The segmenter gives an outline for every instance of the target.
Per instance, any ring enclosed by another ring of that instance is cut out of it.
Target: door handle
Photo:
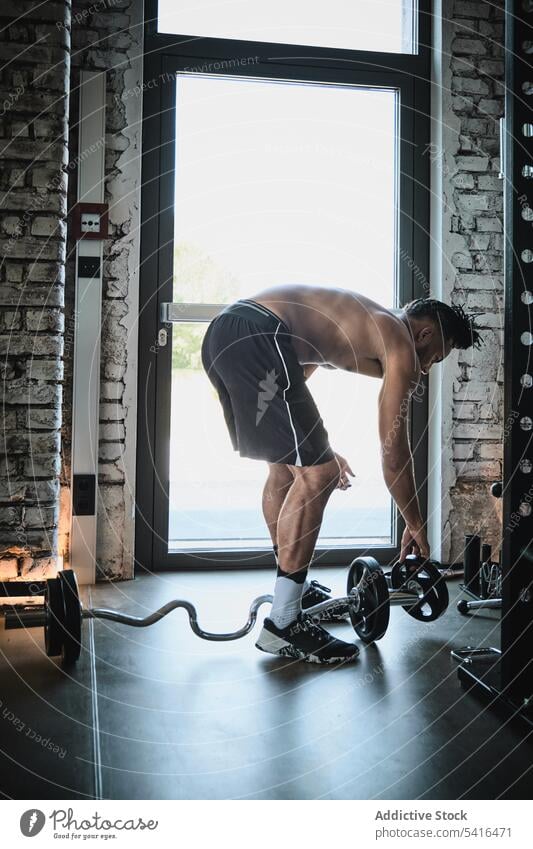
[[[160,319],[161,323],[203,322],[209,322],[214,318],[225,308],[225,304],[176,303],[176,302],[164,302],[160,304]]]

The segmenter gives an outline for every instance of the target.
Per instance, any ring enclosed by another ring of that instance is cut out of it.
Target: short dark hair
[[[439,324],[444,339],[451,342],[454,348],[467,349],[473,346],[478,348],[482,342],[481,337],[474,325],[474,317],[466,314],[463,307],[459,305],[450,306],[438,300],[430,298],[419,298],[405,305],[404,310],[408,316],[418,318],[427,317]]]

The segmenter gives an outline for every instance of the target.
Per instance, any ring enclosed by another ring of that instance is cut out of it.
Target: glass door
[[[250,298],[268,286],[295,283],[353,290],[393,308],[413,297],[425,258],[422,234],[415,235],[417,215],[423,214],[423,204],[416,203],[415,167],[427,166],[415,141],[414,82],[398,71],[375,71],[257,65],[227,72],[205,61],[193,68],[186,57],[165,56],[152,60],[163,82],[148,100],[144,118],[142,279],[137,524],[137,559],[155,568],[219,564],[258,565],[271,561],[271,545],[261,511],[261,495],[268,468],[265,463],[241,458],[233,452],[218,399],[201,365],[200,349],[209,322],[224,306],[240,298]],[[357,476],[350,490],[332,494],[316,550],[323,562],[348,562],[357,553],[371,549],[378,557],[391,557],[397,547],[399,529],[395,511],[382,478],[377,424],[379,380],[319,368],[307,383],[324,420],[333,448],[348,458]],[[413,420],[412,441],[417,446],[424,427]]]
[[[396,301],[397,90],[181,74],[177,75],[176,98],[173,278],[173,308],[167,306],[172,350],[168,550],[173,551],[228,548],[247,549],[271,546],[261,511],[261,492],[266,474],[266,464],[241,458],[232,449],[220,406],[200,363],[200,349],[207,322],[222,306],[271,286],[286,282],[345,288],[360,292],[391,308]],[[319,369],[309,382],[336,451],[350,459],[357,476],[350,491],[333,493],[319,541],[328,547],[391,544],[393,531],[391,501],[381,475],[377,422],[378,380]]]

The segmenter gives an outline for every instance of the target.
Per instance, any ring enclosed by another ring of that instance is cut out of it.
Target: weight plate
[[[62,664],[66,667],[75,664],[81,653],[81,631],[82,623],[81,606],[76,576],[72,570],[64,570],[58,574],[62,592],[65,614],[63,633]]]
[[[447,609],[449,602],[449,595],[446,583],[437,566],[430,561],[409,554],[404,563],[396,563],[393,567],[391,573],[391,584],[393,589],[400,589],[415,590],[424,594],[417,603],[410,606],[404,606],[404,610],[419,621],[429,622],[438,619]]]
[[[62,654],[63,636],[63,625],[65,616],[64,612],[63,595],[58,577],[46,580],[45,599],[45,604],[46,620],[44,628],[45,640],[45,646],[47,655],[53,657]]]
[[[390,612],[389,594],[386,580],[383,571],[375,559],[371,557],[359,557],[352,562],[348,575],[347,586],[347,596],[355,586],[360,590],[360,606],[357,612],[350,611],[350,618],[355,631],[362,641],[366,643],[371,643],[382,638],[388,628]]]

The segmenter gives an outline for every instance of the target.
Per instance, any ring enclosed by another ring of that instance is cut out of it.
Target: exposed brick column
[[[78,150],[79,68],[106,72],[106,115],[105,201],[109,204],[109,238],[104,244],[101,358],[97,549],[97,577],[133,578],[136,427],[138,280],[139,271],[142,93],[143,0],[74,0],[72,8],[72,40],[70,150]],[[65,390],[63,408],[62,514],[65,520],[64,548],[68,551],[69,539],[71,422],[72,418],[72,355],[65,357]],[[66,295],[66,327],[75,326],[74,301],[74,242],[69,240],[68,249]],[[74,173],[69,188],[69,207],[77,200]]]
[[[70,58],[70,2],[38,2],[1,0],[0,15],[3,63],[0,99],[0,153],[3,163],[0,197],[0,353],[4,423],[0,469],[0,578],[38,578],[55,571],[59,509],[59,489],[64,285],[67,197],[67,134]]]
[[[443,300],[465,305],[468,312],[475,314],[484,343],[480,349],[460,352],[443,365],[440,391],[447,394],[439,438],[442,451],[449,459],[442,471],[441,499],[445,507],[442,518],[443,559],[462,560],[464,534],[476,532],[497,548],[501,530],[497,504],[490,494],[490,484],[501,477],[503,421],[503,181],[499,179],[499,121],[504,109],[503,0],[443,0],[442,47],[440,60],[442,72],[439,95],[441,102],[440,140],[432,149],[442,194],[442,232],[432,234],[439,245]]]
[[[456,470],[456,484],[451,493],[452,507],[450,522],[452,537],[452,553],[461,554],[465,533],[476,532],[495,545],[499,545],[499,530],[490,487],[492,481],[500,479],[502,471],[503,369],[503,181],[497,176],[500,168],[499,119],[504,113],[503,0],[487,2],[467,2],[456,0],[454,10],[455,37],[452,42],[452,111],[460,120],[459,148],[455,157],[456,171],[452,179],[455,214],[452,218],[452,231],[463,236],[465,249],[451,256],[457,275],[452,299],[457,302],[465,302],[469,310],[478,316],[477,323],[483,335],[484,345],[478,352],[463,351],[459,358],[460,371],[454,384],[453,453]]]

